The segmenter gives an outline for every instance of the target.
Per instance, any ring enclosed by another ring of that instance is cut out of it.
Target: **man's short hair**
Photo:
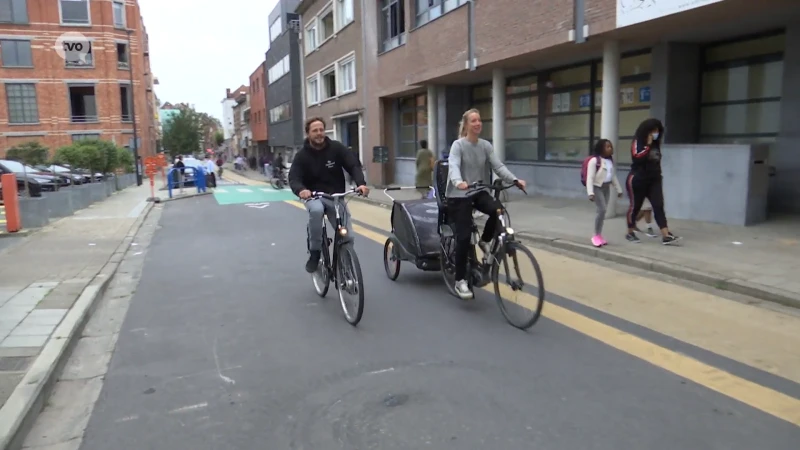
[[[308,134],[310,130],[310,125],[313,123],[318,121],[322,123],[324,128],[326,127],[326,123],[324,119],[321,117],[311,117],[306,121],[305,126],[305,130],[306,134]]]
[[[421,148],[427,148],[428,144],[427,140],[420,140],[420,144]]]

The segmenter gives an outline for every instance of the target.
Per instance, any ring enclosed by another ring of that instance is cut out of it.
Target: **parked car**
[[[26,185],[25,181],[27,177],[27,184],[30,189],[30,195],[33,197],[41,197],[43,189],[38,177],[16,173],[8,168],[0,162],[0,174],[14,173],[16,175],[17,183],[17,189],[19,194],[22,195],[25,193]]]
[[[187,157],[182,160],[186,168],[192,167],[194,170],[190,169],[184,171],[184,180],[183,185],[186,187],[195,186],[195,170],[198,170],[204,165],[202,161],[192,157]]]
[[[13,173],[17,176],[18,188],[22,193],[25,189],[25,180],[27,179],[30,189],[31,196],[38,197],[44,191],[49,192],[56,191],[60,183],[58,179],[50,175],[44,175],[36,173],[36,170],[15,161],[5,160],[0,160],[0,172],[4,173]]]
[[[66,178],[71,181],[71,184],[76,185],[80,185],[84,183],[89,181],[89,178],[84,176],[80,174],[71,173],[70,169],[56,164],[49,165],[38,165],[34,167],[42,172],[44,172],[48,174],[55,175]]]

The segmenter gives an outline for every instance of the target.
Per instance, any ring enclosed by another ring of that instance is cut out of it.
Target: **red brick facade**
[[[250,123],[253,142],[266,142],[268,139],[268,116],[266,108],[267,83],[265,81],[265,73],[263,61],[254,72],[250,76]]]
[[[100,134],[100,138],[113,141],[118,145],[126,146],[133,135],[133,125],[131,112],[135,112],[140,142],[139,151],[142,156],[153,154],[158,136],[155,99],[147,45],[147,37],[137,2],[129,0],[125,1],[125,26],[131,30],[129,54],[133,75],[133,88],[131,96],[134,100],[135,111],[130,110],[123,121],[120,85],[130,85],[131,70],[118,67],[117,44],[128,45],[129,39],[125,29],[115,27],[111,2],[89,1],[90,25],[68,26],[60,24],[59,0],[27,0],[28,24],[0,23],[0,35],[3,40],[18,38],[31,41],[33,68],[0,68],[0,157],[9,148],[22,142],[38,140],[53,151],[72,142],[72,134],[83,132],[87,134]],[[38,124],[9,124],[9,110],[5,86],[12,83],[31,83],[35,85],[38,114]],[[67,68],[65,62],[54,50],[56,39],[65,32],[78,32],[92,40],[94,67],[78,68]],[[76,123],[71,118],[68,83],[81,82],[95,86],[95,97],[97,121]]]

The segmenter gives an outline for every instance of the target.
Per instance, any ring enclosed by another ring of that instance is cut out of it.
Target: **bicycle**
[[[481,258],[477,257],[475,246],[479,240],[478,228],[473,219],[472,228],[472,247],[470,251],[467,268],[467,281],[471,289],[483,287],[492,282],[498,306],[506,320],[514,327],[525,330],[531,327],[538,321],[543,308],[545,293],[543,278],[539,264],[529,249],[515,238],[515,234],[510,222],[510,215],[504,207],[499,215],[499,226],[489,246],[490,251]],[[521,253],[528,258],[535,275],[537,286],[536,290],[537,300],[533,306],[527,299],[520,301],[511,301],[515,306],[530,310],[534,313],[526,319],[518,321],[512,318],[503,298],[504,292],[513,293],[524,291],[524,285],[518,257]],[[440,233],[441,246],[440,253],[442,275],[450,293],[457,297],[455,289],[455,235],[449,224],[443,224]],[[500,193],[514,186],[525,192],[518,184],[503,186],[502,181],[498,180],[490,186],[480,181],[469,185],[467,194],[474,193],[483,188],[487,188],[493,191],[495,200],[499,201]],[[505,279],[511,290],[500,289],[500,273],[501,265],[505,272]],[[509,256],[514,265],[514,274],[509,273]],[[510,279],[515,273],[516,279]]]
[[[280,171],[274,170],[273,175],[270,179],[270,183],[271,187],[277,190],[281,190],[288,185],[287,175],[286,175],[285,171],[281,170]]]
[[[321,192],[312,192],[312,196],[307,201],[314,199],[326,199],[334,201],[335,217],[335,231],[333,241],[329,238],[327,230],[326,214],[323,215],[322,222],[323,243],[318,268],[312,275],[312,282],[318,295],[324,298],[328,292],[330,283],[332,279],[338,292],[340,302],[345,318],[351,325],[356,326],[362,318],[364,305],[364,290],[362,273],[360,263],[352,243],[345,243],[341,240],[347,235],[348,231],[342,220],[340,212],[340,203],[345,196],[359,193],[355,188],[339,194],[329,194]],[[352,311],[343,296],[343,292],[357,296],[357,303]],[[329,255],[331,243],[333,243],[333,255]],[[310,250],[310,238],[307,238],[307,246]],[[310,236],[308,228],[306,234]]]

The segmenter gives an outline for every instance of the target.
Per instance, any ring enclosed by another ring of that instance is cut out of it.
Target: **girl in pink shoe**
[[[622,197],[622,190],[617,178],[612,158],[613,152],[613,145],[608,139],[601,139],[596,144],[593,152],[594,156],[588,163],[586,181],[586,187],[589,200],[595,203],[597,211],[594,230],[595,233],[591,240],[592,244],[596,247],[602,247],[608,243],[602,236],[602,230],[611,193],[610,189],[612,185],[618,197]]]

